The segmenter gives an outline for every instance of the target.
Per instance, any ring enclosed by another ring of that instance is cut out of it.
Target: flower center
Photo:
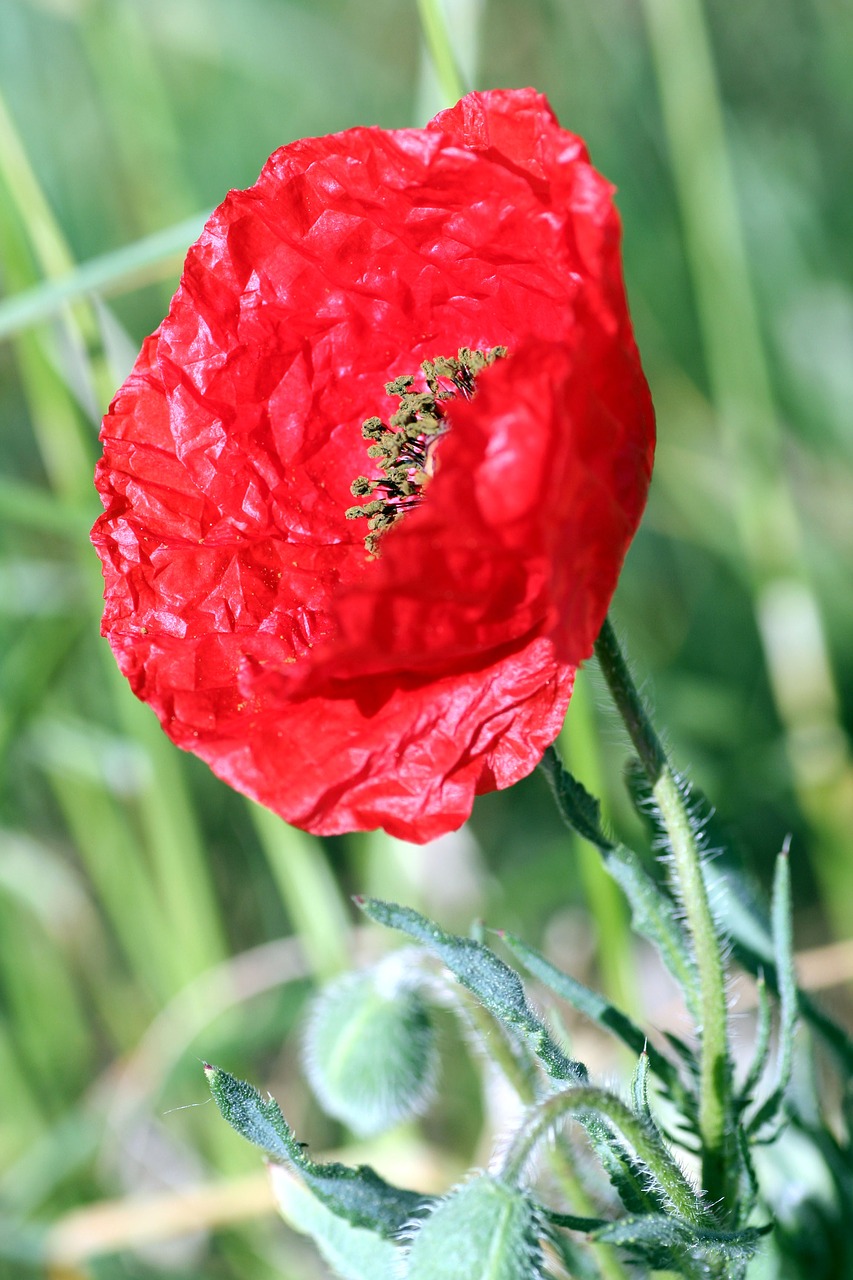
[[[414,390],[416,376],[403,375],[385,385],[386,394],[399,399],[400,405],[387,424],[378,417],[369,417],[362,425],[362,436],[371,443],[367,453],[384,473],[376,480],[360,474],[351,485],[352,496],[366,500],[346,511],[347,519],[366,518],[369,523],[364,545],[370,555],[377,556],[380,536],[422,501],[427,486],[436,469],[436,454],[439,441],[449,429],[443,403],[460,396],[469,401],[476,394],[476,379],[481,370],[507,354],[507,347],[499,346],[485,350],[460,348],[456,357],[440,357],[422,362],[421,369],[427,390]]]

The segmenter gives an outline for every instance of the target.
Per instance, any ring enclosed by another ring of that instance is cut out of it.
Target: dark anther
[[[457,396],[470,400],[476,392],[476,377],[482,370],[507,354],[506,346],[483,350],[460,347],[456,357],[440,357],[422,362],[421,369],[428,390],[413,391],[415,376],[403,375],[385,384],[386,393],[399,399],[400,404],[387,424],[377,415],[366,419],[362,426],[362,438],[373,442],[367,450],[368,457],[376,460],[383,475],[374,481],[363,475],[356,477],[351,486],[353,496],[371,500],[346,510],[347,519],[367,518],[369,532],[365,538],[365,547],[370,555],[377,555],[381,536],[407,512],[417,506],[435,469],[435,444],[449,428],[443,407],[444,402]]]

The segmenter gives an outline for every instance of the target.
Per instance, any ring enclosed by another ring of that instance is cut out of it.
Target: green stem
[[[608,686],[643,766],[668,835],[677,886],[692,940],[699,978],[701,1026],[699,1125],[702,1148],[702,1182],[712,1204],[727,1198],[727,1163],[731,1090],[731,1071],[727,1039],[727,1012],[725,992],[725,971],[718,933],[710,907],[700,853],[683,796],[662,745],[648,717],[641,698],[629,672],[611,624],[606,620],[594,648]]]
[[[646,1166],[671,1203],[675,1212],[686,1221],[699,1225],[705,1222],[705,1214],[693,1188],[657,1138],[639,1116],[614,1095],[603,1089],[593,1086],[575,1086],[553,1095],[539,1105],[519,1131],[505,1154],[499,1177],[511,1185],[519,1180],[535,1148],[565,1115],[596,1112],[619,1132],[640,1161]]]
[[[576,835],[574,850],[583,890],[597,933],[597,961],[604,991],[620,1007],[638,1009],[640,1002],[637,986],[630,928],[624,897],[603,864],[599,848]],[[567,719],[559,740],[561,752],[572,774],[584,784],[592,795],[601,795],[604,789],[601,755],[595,722],[595,711],[587,672],[581,669],[577,674]]]
[[[488,1055],[501,1071],[522,1102],[528,1107],[534,1107],[537,1101],[536,1072],[527,1049],[516,1055],[503,1034],[502,1030],[485,1008],[473,999],[460,999],[460,1005],[481,1042],[488,1045]],[[558,1138],[548,1157],[554,1176],[575,1211],[581,1215],[592,1216],[595,1211],[595,1205],[575,1167],[572,1154],[565,1141]],[[607,1245],[599,1244],[593,1246],[595,1261],[602,1280],[628,1280],[628,1275],[614,1249]]]

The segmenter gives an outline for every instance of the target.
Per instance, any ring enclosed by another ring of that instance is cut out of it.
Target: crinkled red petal
[[[621,278],[618,223],[609,185],[590,168],[582,142],[561,130],[543,98],[524,89],[469,96],[422,131],[359,130],[293,144],[272,155],[254,188],[229,194],[191,250],[167,319],[149,340],[104,421],[97,481],[106,509],[92,533],[106,574],[104,631],[136,693],[153,707],[173,740],[203,757],[227,781],[307,829],[327,833],[376,827],[422,842],[461,824],[477,792],[508,785],[531,770],[561,726],[577,664],[589,655],[643,506],[651,466],[653,417],[630,327]],[[424,502],[383,538],[378,560],[364,552],[365,522],[345,520],[351,480],[371,467],[359,427],[364,418],[394,412],[384,382],[463,345],[484,348],[502,344],[511,354],[480,374],[476,399],[455,403]]]

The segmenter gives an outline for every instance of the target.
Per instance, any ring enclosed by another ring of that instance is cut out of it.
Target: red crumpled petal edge
[[[423,702],[424,657],[418,658],[419,673],[398,664],[390,678],[376,671],[369,690],[348,688],[347,672],[370,672],[370,644],[382,628],[382,592],[366,592],[360,601],[350,593],[349,605],[360,605],[363,626],[351,625],[357,614],[339,608],[340,635],[311,669],[304,696],[281,707],[290,723],[287,735],[269,727],[270,716],[238,720],[241,732],[208,744],[202,740],[208,726],[175,719],[177,697],[157,677],[160,658],[167,677],[174,672],[178,649],[161,636],[159,658],[136,635],[110,636],[121,665],[139,695],[151,703],[174,739],[203,757],[227,781],[311,830],[329,833],[380,825],[408,839],[428,840],[465,820],[474,792],[508,785],[527,772],[560,728],[570,692],[574,666],[590,650],[627,544],[642,508],[650,460],[651,425],[647,425],[646,460],[632,457],[622,466],[629,483],[621,486],[632,500],[623,510],[602,485],[602,511],[611,504],[625,541],[614,562],[613,546],[586,555],[589,595],[575,591],[574,618],[560,623],[549,604],[545,611],[552,635],[541,620],[526,633],[519,618],[503,654],[498,645],[492,666],[483,661],[499,637],[492,635],[474,670],[434,671],[427,685],[435,703],[412,720],[410,700]],[[532,169],[543,166],[536,114],[545,112],[562,144],[585,158],[581,143],[558,129],[545,100],[527,92],[524,127],[537,146],[517,146],[521,130],[505,113],[489,111],[489,95],[477,95],[440,116],[427,128],[458,131],[465,145],[521,151]],[[452,451],[460,431],[443,443],[444,460],[427,504],[393,534],[411,545],[435,532],[444,475],[453,476]],[[332,793],[324,775],[324,759],[311,752],[311,739],[318,730],[338,736],[349,770]],[[634,391],[642,416],[652,419],[626,316],[623,349],[634,362]],[[390,571],[406,565],[406,557],[393,555],[391,537],[382,569],[386,592],[412,585]],[[165,485],[200,512],[207,498],[174,474]],[[299,800],[270,801],[288,773],[298,776]],[[477,402],[454,411],[454,418],[488,412],[485,386]],[[255,659],[246,657],[237,698],[257,696],[246,670]],[[369,742],[379,709],[388,742]],[[559,548],[553,548],[552,577],[560,583]],[[464,752],[455,744],[467,732],[471,739]],[[406,757],[406,777],[401,779],[400,756]],[[147,377],[141,356],[137,380]],[[148,353],[156,352],[156,338],[148,341]],[[621,297],[617,257],[615,288]],[[109,557],[104,556],[109,594]],[[432,528],[415,529],[420,518]],[[471,697],[478,682],[483,696]]]

